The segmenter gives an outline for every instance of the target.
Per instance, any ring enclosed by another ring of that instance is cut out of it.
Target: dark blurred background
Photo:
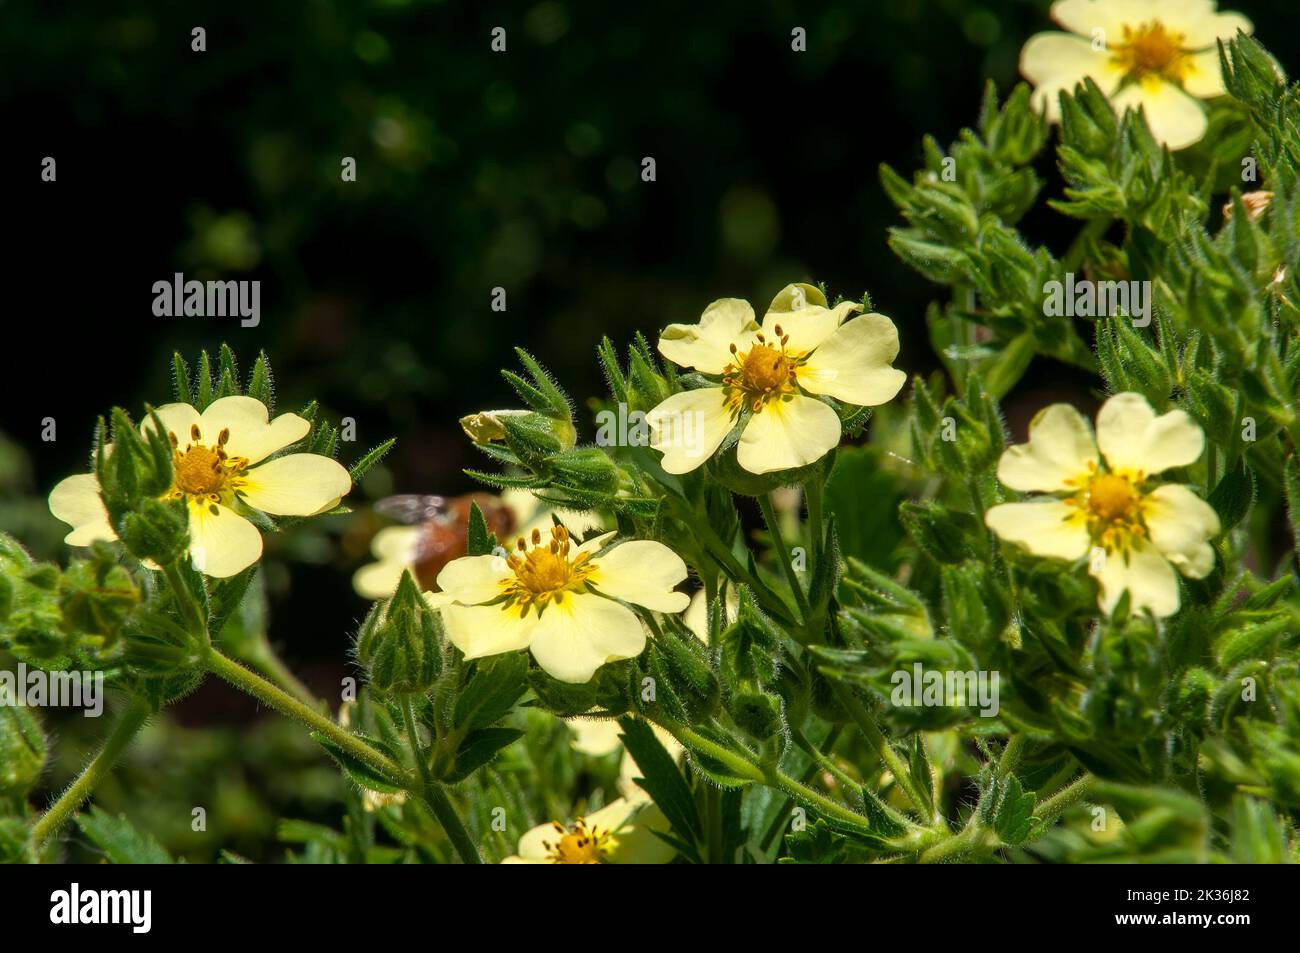
[[[694,321],[710,299],[739,295],[761,307],[787,281],[813,279],[848,297],[868,290],[903,332],[902,368],[923,373],[937,366],[924,336],[924,307],[936,290],[893,258],[884,235],[896,218],[877,181],[882,160],[910,176],[926,132],[945,144],[975,120],[984,79],[1010,90],[1024,39],[1050,26],[1047,0],[896,0],[848,3],[617,4],[560,0],[505,5],[431,0],[319,0],[301,4],[0,2],[0,104],[4,121],[4,298],[8,339],[0,405],[0,527],[15,532],[44,557],[61,557],[62,527],[45,513],[43,498],[62,475],[85,470],[94,418],[112,407],[170,400],[170,353],[231,344],[246,370],[260,348],[273,359],[282,411],[317,397],[331,416],[357,420],[357,442],[343,449],[348,460],[390,434],[400,441],[386,468],[360,493],[468,491],[461,469],[481,462],[456,425],[461,414],[512,403],[497,369],[513,364],[512,345],[530,348],[580,401],[602,390],[593,350],[603,334],[620,343],[672,321]],[[273,640],[323,693],[345,669],[349,631],[365,607],[346,580],[364,556],[365,537],[299,539],[291,575],[270,559]],[[261,326],[245,329],[233,318],[155,318],[152,285],[179,270],[188,278],[261,280]],[[1293,0],[1236,0],[1284,65],[1300,64]],[[1040,363],[1019,390],[1028,408],[1062,387],[1086,394],[1087,380]],[[1076,226],[1046,214],[1025,222],[1030,238],[1063,251]],[[40,181],[43,157],[57,159],[57,182]],[[341,159],[356,158],[357,181],[341,182]],[[506,289],[507,311],[490,310],[493,287]],[[806,29],[807,52],[791,51],[793,28]],[[641,181],[642,158],[655,158],[657,181]],[[206,52],[191,51],[193,27],[206,29]],[[505,28],[507,52],[491,51],[493,28]],[[40,441],[45,417],[56,419],[57,441]],[[1048,158],[1040,171],[1060,190]]]

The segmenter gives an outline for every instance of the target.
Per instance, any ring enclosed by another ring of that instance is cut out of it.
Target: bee
[[[467,555],[469,522],[472,505],[477,504],[484,517],[488,530],[503,540],[516,528],[516,517],[512,510],[489,493],[471,493],[454,497],[435,495],[407,494],[391,496],[378,501],[374,507],[375,511],[403,524],[418,526],[419,533],[412,558],[412,568],[422,589],[436,590],[436,578],[443,568],[453,560]]]

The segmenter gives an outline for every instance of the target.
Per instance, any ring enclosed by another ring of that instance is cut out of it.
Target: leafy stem
[[[444,830],[464,864],[481,864],[482,860],[473,841],[442,787],[435,782],[430,771],[428,755],[420,742],[412,698],[407,694],[401,701],[402,717],[421,782],[420,788],[414,791],[428,806]]]
[[[845,686],[834,684],[836,695],[866,740],[889,770],[910,802],[927,824],[934,825],[938,819],[928,799],[916,788],[908,768],[859,699]]]
[[[760,508],[770,534],[773,546],[794,596],[799,610],[800,618],[798,625],[802,629],[810,617],[810,607],[792,560],[790,551],[787,547],[780,528],[779,519],[769,493],[758,497]]]

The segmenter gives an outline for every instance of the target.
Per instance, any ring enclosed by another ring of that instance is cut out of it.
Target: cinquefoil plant
[[[1159,5],[1177,17],[1126,23],[1128,3],[1062,0],[1053,12],[1071,34],[1104,30],[1109,47],[1059,33],[1031,39],[1022,66],[1031,81],[1000,103],[990,87],[978,122],[947,149],[927,139],[925,166],[909,177],[883,167],[882,182],[904,218],[888,239],[900,259],[951,292],[925,318],[946,373],[905,386],[895,319],[807,282],[787,285],[760,314],[742,299],[721,299],[620,353],[608,339],[596,351],[610,388],[590,422],[531,354],[504,375],[524,406],[468,416],[464,430],[491,462],[473,474],[503,495],[473,498],[456,549],[409,530],[380,537],[357,586],[377,601],[356,637],[366,688],[331,715],[232,616],[252,599],[263,533],[332,510],[387,444],[347,470],[332,461],[336,435],[312,410],[270,418],[270,374],[260,358],[243,393],[229,352],[194,376],[177,360],[178,402],[100,424],[92,474],[62,482],[49,501],[82,552],[67,569],[35,563],[11,540],[1,547],[3,647],[36,667],[106,670],[123,697],[118,723],[82,777],[43,812],[26,801],[45,757],[45,738],[28,713],[0,717],[2,848],[10,858],[52,857],[55,838],[147,718],[212,673],[305,725],[353,781],[342,831],[287,821],[280,834],[310,860],[552,863],[1160,860],[1270,862],[1296,859],[1300,792],[1300,607],[1295,558],[1300,530],[1300,313],[1300,97],[1242,20],[1199,0]],[[1096,375],[1097,417],[1062,403],[1040,408],[1023,441],[1011,442],[999,404],[1034,362],[1063,362]],[[1078,240],[1061,254],[1029,242],[1017,225],[1039,203],[1081,222]],[[80,818],[87,835],[130,860],[131,833],[96,812]],[[1064,193],[1046,198],[1035,165],[1052,149],[1066,183]]]

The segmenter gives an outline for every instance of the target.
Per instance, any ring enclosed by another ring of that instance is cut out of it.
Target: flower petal
[[[111,541],[117,539],[101,496],[98,482],[95,474],[80,474],[66,478],[54,487],[48,498],[49,509],[56,518],[70,525],[73,529],[63,540],[70,546],[87,546],[96,541]]]
[[[183,450],[192,440],[192,428],[200,423],[200,415],[196,408],[187,403],[171,403],[155,408],[155,413],[163,427],[164,432],[174,437]],[[152,430],[152,418],[146,417],[141,424],[141,430],[146,433]]]
[[[562,602],[549,604],[536,626],[529,647],[539,666],[556,680],[573,684],[588,683],[599,668],[606,663],[637,656],[644,649],[646,638],[641,622],[631,610],[615,601],[591,593],[568,595]]]
[[[1035,87],[1032,99],[1035,108],[1044,111],[1049,121],[1058,122],[1060,118],[1060,92],[1071,92],[1087,78],[1091,78],[1108,97],[1118,88],[1123,77],[1123,69],[1116,66],[1110,52],[1094,49],[1089,39],[1064,33],[1048,32],[1034,35],[1026,42],[1021,54],[1020,71]]]
[[[353,588],[361,597],[371,600],[383,599],[392,596],[409,564],[398,560],[383,560],[360,567],[353,575]]]
[[[1152,544],[1185,576],[1198,579],[1207,576],[1213,568],[1215,559],[1213,547],[1207,542],[1221,532],[1221,523],[1215,510],[1186,486],[1170,484],[1159,487],[1143,499],[1143,516]]]
[[[1100,583],[1099,604],[1104,613],[1112,613],[1126,589],[1130,594],[1130,610],[1135,613],[1148,611],[1160,619],[1171,615],[1178,611],[1180,599],[1177,576],[1172,565],[1149,540],[1138,538],[1126,552],[1106,553],[1105,558],[1091,561],[1090,572]]]
[[[673,589],[687,578],[688,570],[682,558],[662,543],[649,540],[632,540],[617,545],[596,560],[589,580],[602,594],[661,612],[682,612],[689,604],[689,596]]]
[[[782,337],[786,339],[786,350],[796,356],[807,354],[822,345],[841,325],[852,314],[863,309],[860,302],[844,301],[832,309],[819,305],[806,303],[801,307],[788,310],[768,311],[762,322],[762,329],[768,341],[775,341]]]
[[[1128,110],[1142,110],[1154,138],[1173,152],[1191,146],[1202,139],[1208,127],[1207,113],[1200,102],[1172,83],[1151,77],[1129,84],[1111,98],[1112,105],[1121,116]]]
[[[805,466],[818,460],[839,444],[841,425],[838,415],[825,403],[800,393],[766,402],[761,411],[752,416],[742,433],[737,453],[738,463],[748,472],[760,474]]]
[[[1225,95],[1226,90],[1222,74],[1218,51],[1216,48],[1198,53],[1188,57],[1182,80],[1183,88],[1189,95],[1204,99]]]
[[[413,562],[417,554],[422,529],[415,526],[390,526],[379,530],[372,539],[371,552],[377,559],[398,561],[405,565]]]
[[[538,627],[538,616],[531,611],[522,618],[518,609],[511,610],[503,606],[467,606],[448,604],[441,607],[444,631],[450,641],[463,652],[467,660],[521,650],[528,647]]]
[[[1146,13],[1144,20],[1158,19],[1174,32],[1182,35],[1183,48],[1197,50],[1213,47],[1219,38],[1226,41],[1235,37],[1239,29],[1248,34],[1253,32],[1253,25],[1246,16],[1233,12],[1218,12],[1214,0],[1154,0],[1154,9]]]
[[[1080,476],[1086,476],[1099,461],[1096,444],[1087,421],[1071,406],[1066,404],[1053,404],[1038,412],[1029,424],[1027,443],[1013,446],[1004,452],[998,464],[997,477],[1005,486],[1018,491],[1058,492],[1071,489]]]
[[[557,831],[553,823],[546,823],[532,828],[521,837],[518,843],[518,856],[506,859],[503,863],[551,863],[550,853],[546,845],[556,843],[563,835]]]
[[[296,453],[277,458],[248,470],[236,486],[244,502],[257,509],[271,514],[291,516],[310,516],[332,507],[351,490],[351,480],[347,470],[335,460],[318,454]]]
[[[235,395],[217,399],[204,410],[199,423],[203,442],[210,445],[217,440],[222,431],[229,430],[229,437],[224,449],[230,456],[246,458],[250,463],[255,463],[275,452],[305,437],[310,431],[310,422],[294,414],[283,414],[268,423],[268,409],[255,398]]]
[[[1044,500],[1032,502],[1000,504],[989,509],[985,515],[985,524],[1002,539],[1019,544],[1035,555],[1073,561],[1084,557],[1090,549],[1090,539],[1086,523],[1079,509],[1058,500]]]
[[[1050,9],[1050,15],[1061,26],[1082,36],[1091,37],[1095,29],[1101,29],[1108,44],[1114,45],[1122,39],[1124,25],[1135,26],[1152,19],[1151,0],[1057,0]]]
[[[647,799],[630,800],[619,798],[585,818],[588,829],[611,833],[606,843],[605,861],[612,864],[660,864],[670,862],[676,850],[652,832],[657,829],[667,834],[670,825],[660,809]]]
[[[810,393],[826,395],[854,405],[871,406],[882,404],[896,396],[906,381],[906,374],[890,366],[899,351],[898,331],[892,321],[884,315],[872,313],[849,321],[834,331],[811,355],[797,373],[798,385]]]
[[[666,472],[676,474],[689,472],[699,467],[711,456],[733,428],[735,420],[727,404],[723,387],[706,387],[682,392],[670,396],[646,414],[646,421],[651,433],[650,446],[664,454],[661,464]]]
[[[739,346],[758,328],[751,306],[742,299],[727,298],[714,301],[706,308],[697,324],[670,324],[661,334],[658,345],[659,352],[679,366],[694,368],[705,374],[720,374],[732,359],[730,348],[733,343]]]
[[[1097,442],[1109,466],[1114,470],[1125,470],[1150,476],[1171,468],[1189,465],[1200,457],[1204,448],[1204,434],[1185,412],[1177,409],[1158,416],[1143,396],[1131,391],[1112,396],[1102,407],[1097,418]]]
[[[190,553],[195,569],[211,577],[224,578],[235,575],[254,563],[260,558],[263,548],[262,538],[256,527],[250,521],[224,505],[206,502],[198,503],[189,504]]]
[[[621,747],[621,729],[617,720],[610,718],[574,718],[566,721],[566,725],[572,734],[571,747],[578,752],[594,757],[601,757],[612,753]]]
[[[503,587],[514,575],[505,558],[498,554],[461,557],[451,561],[441,570],[437,578],[439,601],[454,602],[469,606],[487,603],[503,595]]]

